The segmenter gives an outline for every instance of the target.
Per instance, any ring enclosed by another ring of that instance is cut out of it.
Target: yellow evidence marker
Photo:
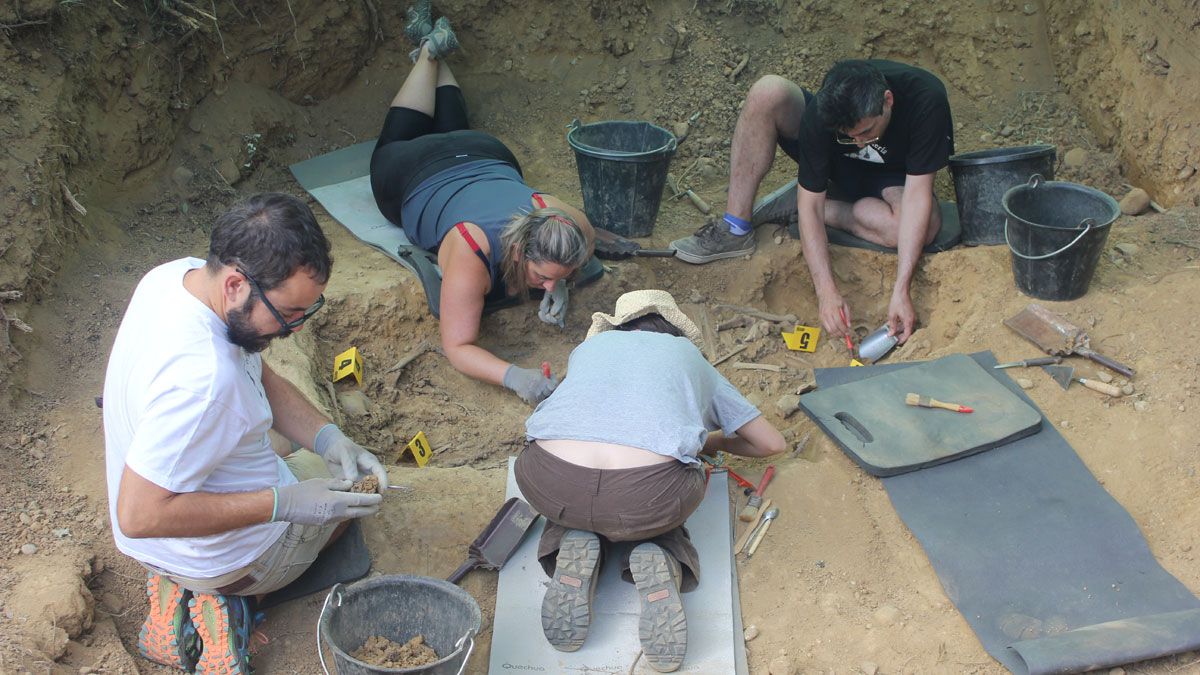
[[[334,358],[333,381],[336,382],[344,378],[349,375],[353,375],[358,385],[362,385],[363,375],[363,359],[357,347],[351,347]]]
[[[860,367],[865,365],[856,359],[852,359],[850,363],[850,367]]]
[[[433,452],[425,434],[421,431],[407,444],[405,451],[411,452],[412,455],[419,467],[424,467],[432,456]],[[400,455],[403,456],[404,452],[403,450]]]
[[[782,336],[789,350],[808,352],[810,353],[815,351],[817,345],[821,330],[820,328],[797,325],[792,333],[783,332]]]

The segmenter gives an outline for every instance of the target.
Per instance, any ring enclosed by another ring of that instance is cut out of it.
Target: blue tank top
[[[436,251],[444,237],[460,222],[469,222],[481,227],[489,243],[488,269],[492,284],[488,299],[501,298],[506,294],[500,274],[501,247],[500,234],[515,215],[529,211],[534,190],[525,183],[516,168],[505,162],[494,160],[481,160],[455,166],[440,172],[423,181],[404,201],[401,211],[402,226],[412,243],[428,251]]]

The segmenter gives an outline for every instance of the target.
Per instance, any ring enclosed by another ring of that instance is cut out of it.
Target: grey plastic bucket
[[[996,245],[1004,242],[1003,233],[1005,214],[1001,201],[1005,193],[1012,187],[1026,183],[1032,175],[1036,174],[1053,181],[1057,149],[1052,145],[1034,145],[993,149],[957,154],[949,158],[949,166],[955,188],[956,200],[962,231],[962,243],[969,245]]]
[[[575,119],[568,127],[567,141],[574,150],[585,212],[592,225],[629,237],[642,237],[651,235],[660,205],[669,165],[677,146],[675,135],[665,129],[644,121],[603,121],[584,125]]]
[[[461,588],[444,580],[421,576],[401,575],[384,575],[357,582],[349,586],[335,585],[327,596],[318,621],[318,647],[321,663],[326,672],[323,645],[332,652],[338,675],[404,674],[459,675],[464,672],[481,625],[481,611],[475,600]],[[440,658],[437,662],[421,667],[397,669],[371,665],[350,656],[372,636],[380,636],[402,644],[420,634]]]
[[[1012,255],[1012,268],[1016,285],[1022,293],[1038,299],[1059,301],[1076,299],[1086,294],[1113,223],[1120,214],[1119,206],[1111,196],[1089,187],[1068,182],[1046,181],[1036,174],[1027,183],[1007,190],[1002,200],[1006,216],[1003,235]]]

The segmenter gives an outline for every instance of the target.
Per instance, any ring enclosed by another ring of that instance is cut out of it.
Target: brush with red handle
[[[961,413],[973,413],[973,408],[959,404],[943,402],[932,398],[914,393],[907,393],[905,401],[907,405],[931,408],[941,408]]]

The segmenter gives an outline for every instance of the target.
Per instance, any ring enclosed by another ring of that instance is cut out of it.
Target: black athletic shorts
[[[854,160],[839,161],[839,157],[831,163],[831,178],[827,193],[828,198],[852,203],[867,197],[882,198],[882,193],[885,188],[899,186],[905,185],[906,175],[902,173],[884,172],[860,166],[865,162]],[[795,161],[799,162],[800,152],[799,140],[780,136],[777,141],[778,146]],[[803,89],[806,107],[811,105],[816,95]]]
[[[426,179],[453,166],[482,159],[493,159],[509,163],[521,172],[517,159],[503,143],[489,134],[468,129],[465,100],[458,86],[438,86],[435,95],[435,114],[431,116],[409,108],[390,107],[372,157],[370,170],[372,190],[380,210],[389,221],[400,225],[401,207],[405,198]]]

